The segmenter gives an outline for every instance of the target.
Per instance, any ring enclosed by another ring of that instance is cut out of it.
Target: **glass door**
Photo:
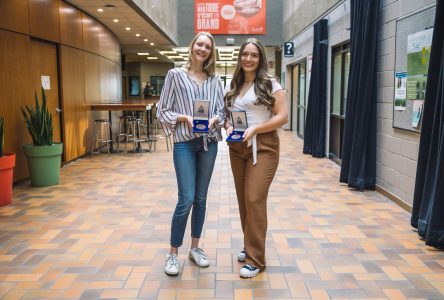
[[[295,65],[292,69],[292,87],[291,118],[290,128],[293,132],[293,130],[297,130],[298,126],[297,123],[299,118],[298,115],[298,108],[299,100],[298,95],[299,97],[298,89],[299,91],[298,83],[298,79],[299,65]]]
[[[342,156],[342,148],[343,132],[346,108],[348,83],[348,79],[350,60],[350,54],[349,43],[333,48],[332,59],[331,92],[330,115],[329,155],[330,158],[340,164]]]
[[[298,132],[299,136],[303,137],[304,135],[306,115],[307,102],[306,93],[306,63],[304,62],[300,64],[299,63],[298,82],[298,88],[299,86],[298,93]]]
[[[295,65],[292,70],[292,98],[291,121],[291,131],[296,129],[298,136],[303,138],[304,134],[306,114],[306,105],[307,101],[306,96],[306,63],[305,61]]]

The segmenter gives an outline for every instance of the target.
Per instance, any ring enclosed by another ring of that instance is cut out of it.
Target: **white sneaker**
[[[240,270],[240,277],[245,278],[250,278],[254,277],[258,274],[259,274],[260,271],[261,270],[256,267],[249,264],[245,264]]]
[[[209,262],[208,257],[202,249],[198,248],[191,248],[189,252],[189,257],[197,266],[202,267],[207,267],[209,266]]]
[[[179,274],[179,263],[176,254],[168,254],[166,258],[165,268],[164,270],[167,275],[171,275],[174,276]]]
[[[239,262],[245,262],[246,260],[246,254],[245,250],[240,251],[237,255],[237,258]]]

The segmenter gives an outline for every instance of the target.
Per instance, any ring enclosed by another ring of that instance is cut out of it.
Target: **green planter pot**
[[[31,181],[31,185],[37,187],[43,187],[55,185],[59,183],[60,176],[61,156],[63,149],[63,143],[53,144],[54,145],[44,146],[25,145],[22,147],[27,158],[28,165]]]

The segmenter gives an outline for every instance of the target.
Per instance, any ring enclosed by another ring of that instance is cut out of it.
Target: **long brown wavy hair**
[[[259,63],[254,81],[253,80],[255,94],[257,95],[256,105],[265,105],[270,110],[274,105],[276,99],[271,95],[272,87],[271,77],[268,73],[268,66],[264,48],[257,38],[249,38],[244,41],[240,48],[236,68],[230,86],[230,91],[225,96],[225,103],[226,107],[231,107],[234,101],[239,94],[242,87],[245,81],[245,74],[241,62],[242,54],[246,45],[253,44],[259,50]]]
[[[197,39],[202,35],[207,37],[211,40],[212,44],[210,55],[203,65],[203,71],[209,76],[211,76],[215,74],[216,66],[216,47],[214,39],[212,35],[208,32],[206,32],[202,31],[197,33],[191,42],[189,46],[189,53],[187,62],[185,66],[187,70],[189,70],[191,66],[192,52],[194,45],[195,44]]]

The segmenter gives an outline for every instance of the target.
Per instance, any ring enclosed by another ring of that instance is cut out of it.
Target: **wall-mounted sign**
[[[429,62],[433,33],[433,29],[428,29],[423,31],[417,32],[408,36],[407,53],[407,100],[424,100],[426,88]]]
[[[266,0],[195,0],[194,10],[195,12],[195,32],[206,31],[215,34],[253,34],[255,35],[266,34]]]
[[[407,73],[405,72],[396,72],[395,75],[395,110],[400,111],[406,110],[406,97],[407,99],[406,92],[406,85],[407,87],[406,81]]]
[[[292,42],[285,42],[284,45],[284,56],[287,57],[293,57],[294,53],[294,43]]]
[[[41,84],[44,90],[48,90],[52,89],[50,87],[50,76],[45,75],[41,75]]]

